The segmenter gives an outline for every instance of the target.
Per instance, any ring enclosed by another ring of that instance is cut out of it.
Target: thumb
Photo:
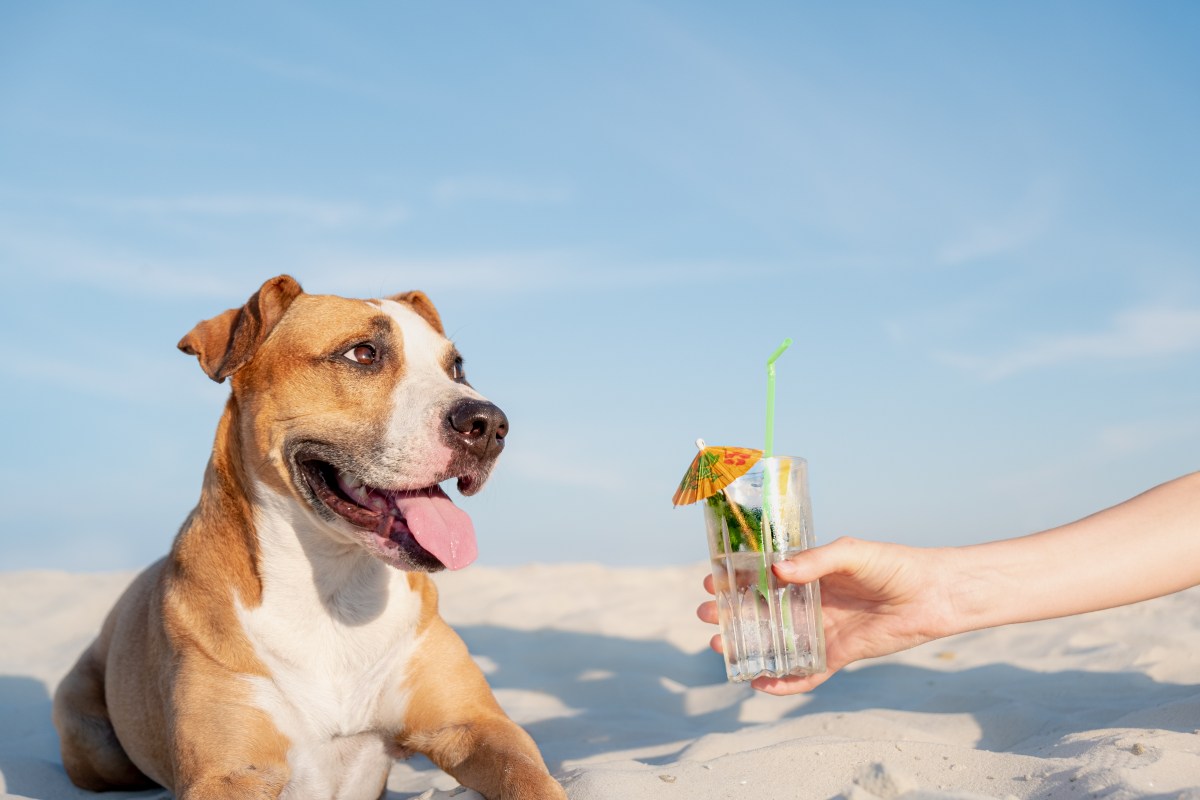
[[[807,549],[773,565],[773,570],[779,579],[788,583],[809,583],[831,574],[849,574],[857,571],[862,563],[862,542],[846,537],[842,537],[829,544]]]

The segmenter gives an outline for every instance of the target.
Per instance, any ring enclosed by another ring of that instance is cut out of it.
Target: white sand
[[[963,635],[849,669],[808,696],[774,699],[725,682],[720,658],[706,648],[713,629],[694,618],[704,565],[685,568],[615,569],[589,565],[540,565],[501,569],[476,567],[439,577],[443,614],[465,638],[508,712],[529,730],[574,800],[626,798],[858,798],[1200,798],[1200,590],[1097,614]],[[93,796],[72,787],[61,768],[49,712],[52,689],[96,631],[103,615],[131,576],[25,572],[0,576],[0,790],[8,796],[53,799]],[[394,767],[388,798],[478,798],[419,757]],[[166,792],[102,795],[106,798],[158,798]]]

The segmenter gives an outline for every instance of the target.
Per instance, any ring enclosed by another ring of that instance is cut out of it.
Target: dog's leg
[[[493,714],[482,712],[469,721],[446,725],[407,737],[406,746],[423,753],[440,768],[455,778],[462,785],[475,790],[490,800],[566,800],[565,792],[559,783],[549,774],[533,741],[525,731],[501,713]]]
[[[133,764],[117,739],[107,709],[104,687],[104,658],[96,641],[83,654],[57,688],[54,699],[52,717],[60,739],[63,764],[73,783],[82,788],[94,791],[149,788],[156,785]]]
[[[288,742],[265,713],[251,702],[251,690],[242,678],[208,661],[202,656],[183,659],[175,677],[172,703],[174,710],[171,734],[175,793],[180,800],[272,800],[280,795],[290,777],[287,761]]]
[[[532,738],[503,713],[478,667],[471,659],[463,642],[440,618],[433,619],[423,635],[423,647],[412,663],[411,701],[405,720],[405,728],[397,738],[398,746],[421,752],[463,785],[476,790],[490,800],[565,800],[566,794],[560,784],[551,777]]]
[[[286,774],[280,775],[272,770],[272,774],[263,774],[253,764],[225,774],[206,777],[194,781],[178,792],[178,800],[274,800],[279,797],[287,781]]]

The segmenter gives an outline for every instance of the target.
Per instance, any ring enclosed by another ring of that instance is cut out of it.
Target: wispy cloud
[[[434,201],[441,205],[453,205],[468,202],[487,202],[520,205],[560,205],[569,201],[573,194],[563,186],[540,184],[501,178],[476,176],[448,178],[437,183],[434,188]]]
[[[8,266],[47,282],[66,281],[126,294],[145,296],[230,298],[244,292],[243,281],[236,278],[241,270],[227,264],[219,271],[209,264],[184,262],[177,259],[159,258],[144,252],[124,250],[107,245],[34,232],[20,232],[0,225],[0,254]]]
[[[728,281],[731,273],[745,278],[773,274],[776,270],[769,266],[683,260],[652,263],[634,261],[621,263],[601,262],[594,256],[571,251],[525,251],[521,252],[471,254],[440,257],[382,257],[341,252],[314,257],[295,268],[329,283],[339,291],[366,293],[397,290],[396,281],[401,278],[409,286],[430,290],[450,289],[459,292],[518,293],[552,291],[579,291],[668,287]]]
[[[26,133],[32,141],[63,139],[73,147],[89,148],[97,144],[111,145],[144,155],[148,151],[175,154],[185,151],[195,156],[216,154],[225,155],[232,152],[244,152],[244,144],[235,140],[186,132],[165,131],[152,125],[138,124],[121,119],[117,113],[97,111],[86,115],[65,113],[58,110],[35,106],[16,106],[5,109],[5,123],[10,130]]]
[[[268,217],[325,228],[372,227],[390,227],[406,221],[409,212],[401,205],[390,205],[376,208],[359,203],[333,201],[286,195],[215,194],[199,195],[125,197],[86,197],[77,199],[76,203],[86,208],[117,214],[162,217],[191,216],[229,218],[257,218]]]
[[[1190,417],[1183,419],[1158,419],[1111,426],[1102,429],[1097,436],[1096,452],[1101,458],[1119,458],[1154,449],[1163,445],[1200,436],[1200,420]]]
[[[202,38],[173,29],[157,31],[157,36],[166,44],[174,48],[190,50],[214,61],[213,68],[219,68],[221,62],[252,70],[267,76],[306,87],[383,102],[395,100],[396,92],[373,80],[349,76],[346,66],[348,60],[346,50],[352,48],[355,55],[361,55],[364,45],[362,41],[330,43],[332,19],[324,18],[315,25],[306,25],[308,32],[296,35],[309,40],[304,48],[306,58],[284,58],[261,49],[252,49],[209,38]],[[297,12],[289,10],[289,16],[295,18]],[[322,66],[322,60],[331,66]]]
[[[1083,360],[1126,360],[1174,355],[1200,350],[1200,309],[1186,309],[1165,307],[1150,307],[1129,310],[1116,315],[1108,329],[1092,333],[1072,333],[1054,337],[1047,337],[994,356],[942,354],[937,357],[942,361],[973,373],[986,380],[997,380],[1030,370]]]
[[[360,79],[352,79],[336,73],[331,70],[322,69],[277,58],[272,58],[230,49],[226,53],[232,58],[270,75],[309,86],[380,101],[388,101],[394,97],[394,93]]]
[[[381,292],[415,288],[431,291],[452,289],[461,292],[512,293],[544,288],[561,282],[563,273],[570,271],[574,258],[568,253],[536,251],[504,253],[486,253],[443,256],[390,257],[338,250],[313,257],[302,267],[307,283],[330,283],[329,289],[350,294],[373,296]],[[405,286],[396,286],[397,280],[403,281]]]
[[[1045,507],[1042,513],[1045,517],[1064,505],[1057,491],[1047,494],[1046,487],[1068,487],[1075,491],[1088,484],[1103,482],[1088,478],[1099,471],[1111,471],[1112,465],[1122,463],[1140,455],[1165,453],[1178,444],[1200,438],[1200,421],[1192,417],[1176,417],[1167,419],[1137,420],[1102,427],[1086,436],[1076,449],[1054,450],[1046,455],[1049,460],[1024,465],[1018,472],[996,474],[986,480],[986,488],[995,494],[1011,498],[1022,498],[1024,503],[1040,496]]]
[[[954,266],[989,258],[1019,249],[1036,240],[1049,228],[1055,216],[1059,203],[1060,188],[1057,180],[1042,178],[1033,183],[1013,210],[994,219],[973,223],[942,246],[937,255],[939,263]]]
[[[560,448],[539,446],[527,442],[521,449],[505,454],[505,470],[519,475],[524,479],[547,485],[586,489],[598,492],[628,489],[627,481],[615,470],[595,466],[598,462],[594,459],[585,459],[576,454],[565,452]]]
[[[457,293],[507,294],[642,289],[726,282],[732,273],[746,278],[774,276],[781,269],[770,265],[680,259],[657,262],[612,260],[589,253],[571,250],[490,251],[433,256],[417,255],[394,256],[352,248],[308,243],[297,252],[276,252],[264,257],[242,251],[225,258],[218,251],[204,258],[180,254],[173,249],[161,252],[128,247],[101,240],[62,236],[33,227],[26,229],[0,223],[0,260],[43,283],[71,282],[135,296],[218,298],[225,302],[240,301],[264,279],[283,270],[295,275],[309,291],[325,291],[349,295],[372,296],[414,288],[432,291],[452,290]]]
[[[118,401],[122,404],[145,405],[160,405],[164,403],[213,405],[223,400],[228,390],[203,378],[178,352],[165,356],[149,356],[144,353],[129,352],[129,345],[113,342],[102,344],[92,342],[85,357],[65,358],[58,354],[52,359],[43,358],[36,352],[0,344],[0,375],[9,381],[38,386],[43,390],[52,388],[85,397]]]

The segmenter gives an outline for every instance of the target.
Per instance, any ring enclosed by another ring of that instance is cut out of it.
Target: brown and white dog
[[[287,275],[267,280],[245,305],[198,324],[179,344],[217,382],[230,378],[232,391],[219,425],[198,504],[180,529],[170,553],[136,578],[55,694],[54,717],[67,773],[78,786],[97,791],[162,784],[180,798],[379,798],[393,759],[417,751],[487,798],[566,798],[529,735],[504,715],[462,641],[437,614],[437,593],[426,572],[464,567],[477,555],[472,524],[437,485],[453,477],[468,496],[481,489],[505,441],[506,416],[466,383],[460,358],[430,301],[420,291],[369,301],[307,294]]]

